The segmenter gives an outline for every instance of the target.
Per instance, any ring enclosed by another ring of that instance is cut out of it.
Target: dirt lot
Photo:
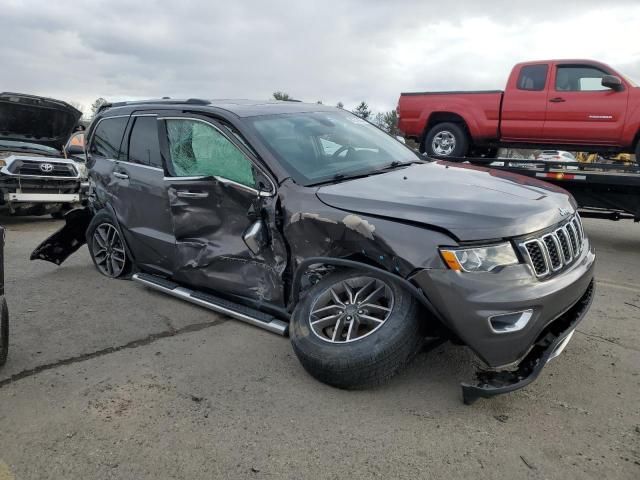
[[[536,383],[517,393],[463,406],[458,383],[472,378],[474,357],[465,349],[447,344],[419,356],[407,371],[379,389],[356,392],[340,391],[316,382],[305,373],[294,356],[288,340],[151,291],[129,281],[110,281],[96,273],[84,248],[62,267],[27,260],[33,247],[61,224],[50,219],[2,219],[8,229],[5,255],[6,289],[13,329],[9,363],[0,371],[0,480],[36,478],[74,479],[107,478],[143,479],[174,478],[427,478],[638,479],[640,470],[640,224],[585,220],[586,228],[598,250],[598,290],[593,307],[564,353],[547,367]]]

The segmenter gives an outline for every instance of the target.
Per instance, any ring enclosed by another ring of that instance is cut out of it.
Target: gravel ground
[[[64,479],[255,478],[326,478],[621,479],[640,479],[640,224],[586,219],[586,229],[598,249],[597,294],[591,310],[564,353],[548,365],[536,382],[520,392],[463,406],[458,382],[472,379],[475,360],[467,349],[446,344],[419,356],[406,371],[381,388],[355,392],[340,391],[314,381],[300,367],[286,339],[156,293],[132,282],[107,280],[95,271],[85,248],[60,267],[27,259],[35,245],[62,224],[54,220],[30,218],[1,220],[8,230],[5,254],[6,290],[12,325],[9,363],[0,371],[0,480],[42,478]]]

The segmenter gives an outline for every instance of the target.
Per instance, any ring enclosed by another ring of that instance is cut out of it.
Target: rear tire
[[[104,275],[110,278],[119,278],[127,276],[131,271],[132,262],[128,255],[126,247],[119,228],[117,224],[109,213],[103,210],[96,214],[89,225],[86,235],[87,239],[87,243],[91,257],[97,270]]]
[[[423,148],[428,156],[445,157],[465,157],[469,149],[469,139],[464,127],[459,124],[447,122],[437,124],[430,129],[425,138]]]
[[[9,316],[8,309],[6,301],[4,297],[2,297],[0,303],[0,366],[5,364],[8,356],[9,338]]]
[[[346,389],[358,389],[380,384],[393,376],[414,357],[424,343],[419,316],[419,309],[416,299],[399,285],[375,273],[349,270],[328,274],[312,287],[299,302],[293,313],[290,326],[290,336],[294,351],[306,371],[316,379],[331,386]],[[331,316],[336,316],[332,312],[342,316],[342,324]]]

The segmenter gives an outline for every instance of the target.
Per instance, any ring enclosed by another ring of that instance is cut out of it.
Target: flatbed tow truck
[[[444,160],[450,162],[462,163],[467,162],[471,164],[509,172],[545,181],[563,188],[571,193],[577,201],[582,217],[600,218],[612,220],[631,219],[640,223],[640,165],[597,163],[565,162],[558,164],[536,160],[529,160],[506,158],[432,157],[436,161]]]

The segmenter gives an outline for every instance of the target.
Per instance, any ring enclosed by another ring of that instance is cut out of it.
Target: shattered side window
[[[171,119],[166,121],[170,152],[174,172],[176,176],[219,176],[250,187],[255,187],[255,180],[251,162],[228,139],[212,126],[204,122],[187,119]]]

